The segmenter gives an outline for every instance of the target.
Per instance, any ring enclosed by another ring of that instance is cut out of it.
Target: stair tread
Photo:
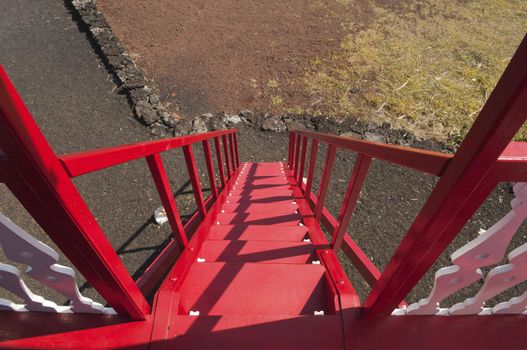
[[[308,264],[274,264],[223,262],[205,262],[193,264],[183,282],[180,294],[179,314],[187,314],[191,311],[199,311],[201,315],[242,315],[246,314],[265,315],[313,315],[314,311],[324,310],[327,314],[324,269],[322,265]]]
[[[192,349],[196,350],[209,349],[249,349],[253,350],[282,349],[296,349],[300,350],[313,349],[344,349],[340,317],[334,315],[316,316],[271,316],[267,315],[203,316],[198,317],[178,315],[172,318],[168,333],[167,349]]]
[[[221,213],[216,216],[216,224],[222,225],[235,224],[266,225],[298,226],[302,219],[302,216],[297,213],[280,214],[269,212],[257,212],[253,213]]]
[[[224,204],[222,207],[222,212],[227,213],[234,213],[239,212],[243,213],[264,212],[271,212],[277,214],[290,214],[294,213],[298,210],[299,206],[292,201],[284,202],[274,203],[253,203],[249,202],[232,204]]]
[[[229,196],[240,196],[244,197],[257,196],[261,197],[262,196],[291,196],[292,192],[289,186],[280,186],[273,188],[253,188],[237,189],[233,189],[229,192]]]
[[[252,203],[272,203],[276,204],[283,203],[281,204],[291,203],[295,201],[295,197],[293,197],[291,193],[287,195],[265,195],[249,196],[251,197],[245,196],[240,196],[236,195],[228,196],[226,200],[226,204]]]
[[[205,241],[202,246],[199,256],[207,261],[244,262],[277,263],[293,263],[302,264],[309,263],[313,260],[314,248],[312,244],[304,242],[266,241],[227,241],[214,240],[210,241]]]
[[[306,236],[308,232],[308,228],[301,226],[274,226],[271,228],[261,225],[214,225],[211,228],[208,240],[244,240],[248,241],[252,240],[291,241],[302,241]]]

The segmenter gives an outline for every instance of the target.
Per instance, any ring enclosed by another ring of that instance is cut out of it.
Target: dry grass
[[[305,87],[312,97],[310,106],[290,107],[292,111],[305,111],[316,114],[352,115],[362,119],[380,122],[389,121],[396,127],[409,129],[421,137],[430,137],[457,144],[467,131],[498,80],[527,29],[527,0],[477,0],[473,1],[437,0],[432,3],[416,1],[395,11],[371,3],[373,16],[369,25],[351,23],[349,27],[350,33],[341,44],[342,50],[332,57],[313,61],[305,80]],[[525,127],[517,138],[526,140]]]

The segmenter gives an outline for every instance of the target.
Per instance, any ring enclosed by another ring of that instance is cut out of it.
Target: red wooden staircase
[[[178,300],[172,303],[173,314],[165,337],[177,348],[207,349],[213,347],[246,348],[296,348],[301,349],[344,348],[344,339],[341,320],[337,313],[342,307],[334,280],[335,276],[346,276],[337,262],[334,252],[325,245],[316,245],[312,242],[324,239],[319,227],[308,219],[314,215],[306,206],[305,199],[299,196],[286,165],[279,163],[242,163],[239,173],[234,179],[230,190],[226,191],[209,231],[190,266],[188,273],[174,289],[177,293]],[[358,306],[358,300],[346,277],[338,287],[343,293],[348,293],[353,301],[348,307]],[[233,337],[232,332],[240,332],[240,328],[250,330]],[[331,333],[331,342],[325,337]],[[159,324],[160,329],[167,324]]]
[[[265,163],[241,163],[236,129],[131,144],[58,156],[52,150],[0,66],[0,183],[4,184],[74,266],[75,270],[58,264],[59,253],[31,236],[0,213],[0,245],[10,264],[0,263],[0,286],[22,300],[14,301],[0,298],[0,348],[61,349],[401,349],[527,349],[527,292],[494,305],[485,303],[527,280],[527,241],[505,255],[512,237],[527,217],[527,142],[511,142],[527,118],[527,40],[526,36],[462,144],[454,155],[297,130],[290,131],[287,162]],[[171,229],[172,237],[139,278],[133,279],[75,186],[73,178],[139,159],[145,159],[145,172],[150,172]],[[437,184],[410,227],[386,267],[380,272],[347,231],[371,163],[377,159],[438,177]],[[510,210],[501,220],[451,255],[452,265],[436,270],[431,295],[408,305],[404,300],[500,182],[516,182]],[[181,148],[189,178],[198,209],[183,225],[160,154]],[[338,216],[334,218],[324,206],[337,150],[357,154]],[[33,294],[23,281],[29,277],[69,298],[69,305],[60,305]],[[367,298],[361,303],[337,256],[351,264],[371,288]],[[82,274],[107,303],[103,305],[81,295],[75,283],[75,273]],[[454,305],[445,305],[449,297],[480,279],[484,283],[476,295]],[[211,194],[205,198],[194,153],[195,147],[202,147]],[[319,183],[314,185],[318,158],[324,160]],[[326,145],[327,153],[320,155],[319,145]]]

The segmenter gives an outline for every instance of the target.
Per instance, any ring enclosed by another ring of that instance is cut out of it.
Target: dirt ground
[[[224,111],[233,113],[243,109],[278,110],[285,97],[291,105],[300,105],[309,98],[299,86],[297,78],[303,76],[310,61],[322,57],[326,57],[339,48],[343,32],[344,20],[352,10],[352,5],[345,1],[323,0],[311,1],[251,0],[240,1],[226,0],[219,3],[205,0],[160,0],[153,3],[136,0],[99,0],[98,5],[115,33],[140,66],[159,89],[162,101],[168,103],[172,111],[183,116],[192,117],[202,113]]]

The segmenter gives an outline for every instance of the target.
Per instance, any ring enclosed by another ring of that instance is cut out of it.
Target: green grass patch
[[[312,98],[308,106],[291,106],[292,111],[302,110],[313,114],[352,115],[361,119],[379,122],[389,121],[395,127],[408,129],[418,136],[458,143],[467,132],[500,77],[527,29],[527,0],[481,0],[471,1],[437,0],[432,2],[416,1],[393,10],[371,3],[369,23],[351,23],[348,29],[350,34],[341,42],[341,51],[328,58],[319,58],[313,61],[305,78],[304,86]],[[517,139],[526,140],[525,128],[517,135]]]

